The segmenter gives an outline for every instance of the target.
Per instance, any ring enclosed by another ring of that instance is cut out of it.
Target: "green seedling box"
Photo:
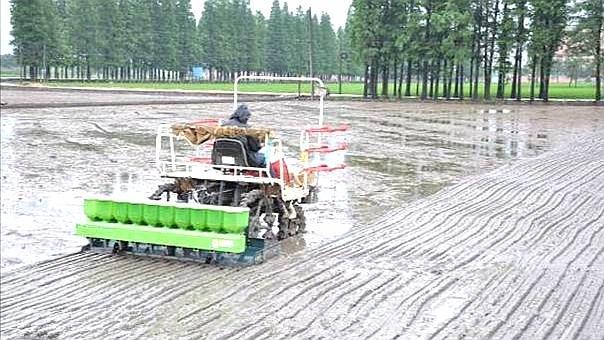
[[[128,203],[124,202],[113,202],[112,208],[113,216],[118,222],[123,223],[130,223],[130,221],[128,217]]]
[[[145,224],[152,226],[160,226],[159,215],[159,208],[157,205],[145,204],[143,206],[143,219]]]
[[[97,221],[101,219],[99,215],[99,207],[98,200],[94,199],[85,199],[84,202],[84,212],[85,214],[90,220]]]
[[[128,203],[127,208],[128,219],[133,223],[136,224],[141,225],[145,224],[144,216],[143,211],[143,204],[133,203]]]
[[[115,221],[115,219],[113,215],[113,204],[115,203],[109,200],[98,200],[97,203],[98,210],[97,211],[98,218],[102,220],[107,222],[111,222]]]
[[[181,229],[193,229],[191,223],[191,213],[192,209],[188,208],[175,207],[174,210],[174,222],[177,227]]]
[[[175,221],[175,206],[162,205],[158,207],[159,219],[160,224],[164,227],[171,228],[175,227],[176,226]]]
[[[243,232],[248,223],[249,216],[249,212],[232,212],[226,211],[223,213],[222,228],[225,232],[230,233],[239,234]]]
[[[223,220],[223,211],[221,210],[215,209],[217,210],[212,209],[212,210],[208,209],[207,211],[206,209],[206,226],[210,231],[215,232],[220,232],[222,228]]]
[[[193,228],[200,231],[205,231],[209,230],[209,229],[206,222],[207,212],[206,210],[202,209],[191,209],[190,212],[190,222]]]

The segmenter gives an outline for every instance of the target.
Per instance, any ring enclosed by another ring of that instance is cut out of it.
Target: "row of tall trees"
[[[336,35],[333,29],[329,15],[324,13],[319,17],[300,7],[291,12],[286,2],[281,8],[279,1],[275,0],[272,5],[270,15],[267,19],[260,12],[252,13],[248,0],[206,0],[198,28],[202,53],[200,58],[219,79],[228,79],[239,73],[260,73],[282,75],[305,75],[312,74],[327,77],[336,73]]]
[[[195,20],[189,0],[11,0],[12,43],[17,58],[27,74],[33,79],[44,77],[89,79],[97,76],[104,79],[169,80],[183,79],[193,65],[203,65],[211,69],[211,79],[231,79],[235,74],[250,73],[301,75],[313,74],[326,77],[336,73],[336,36],[328,14],[323,14],[319,17],[299,7],[292,13],[285,2],[281,8],[278,0],[274,1],[269,19],[258,12],[253,14],[248,0],[206,0],[199,22]]]
[[[13,45],[17,59],[31,78],[45,77],[90,79],[95,74],[102,79],[181,80],[195,64],[209,67],[211,80],[228,80],[238,74],[317,75],[327,78],[341,72],[349,76],[360,76],[365,80],[364,92],[366,96],[408,96],[413,93],[425,98],[469,96],[473,99],[510,96],[517,99],[524,97],[548,99],[550,81],[556,53],[568,58],[568,64],[590,64],[596,81],[596,99],[601,100],[601,70],[604,33],[604,0],[353,0],[346,24],[335,33],[328,14],[317,15],[300,7],[290,11],[287,4],[274,0],[269,18],[251,11],[249,0],[206,0],[199,22],[195,21],[189,0],[11,0]],[[528,78],[531,82],[528,86],[521,81]]]
[[[197,36],[195,19],[191,12],[190,0],[166,0],[158,1],[136,0],[11,0],[12,43],[17,59],[33,80],[42,76],[60,78],[91,78],[94,72],[106,79],[172,79],[183,75],[198,58],[199,45],[195,40]]]
[[[456,97],[463,98],[466,92],[473,98],[503,98],[507,92],[505,86],[510,86],[511,97],[519,99],[527,94],[531,98],[548,99],[549,85],[555,55],[563,45],[562,55],[575,54],[592,63],[596,80],[596,101],[601,99],[601,75],[604,8],[604,0],[353,0],[346,29],[350,34],[353,47],[364,70],[365,88],[364,95],[372,97],[398,95],[410,96],[414,83],[421,98]],[[523,89],[521,80],[524,75],[530,78],[529,89]],[[496,93],[491,93],[492,80],[496,81]],[[529,66],[529,74],[523,74],[524,64]],[[394,80],[394,86],[389,86],[389,80]]]

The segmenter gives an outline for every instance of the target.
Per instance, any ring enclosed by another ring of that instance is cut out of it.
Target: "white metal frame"
[[[156,144],[156,164],[161,176],[172,178],[189,177],[199,179],[231,181],[266,184],[279,184],[284,201],[288,201],[302,198],[308,195],[309,191],[308,175],[305,173],[302,187],[286,186],[284,175],[284,169],[283,158],[279,160],[281,178],[275,178],[271,176],[269,159],[265,168],[257,168],[222,165],[204,164],[188,160],[178,161],[175,152],[175,141],[184,139],[191,147],[195,148],[195,152],[198,156],[201,146],[193,144],[184,137],[173,135],[170,125],[162,125],[157,129]],[[234,83],[234,93],[233,110],[238,107],[238,84],[240,80],[274,80],[285,81],[314,82],[318,84],[319,92],[319,127],[323,127],[324,117],[324,101],[326,87],[321,79],[308,77],[283,77],[261,76],[238,76]],[[270,147],[276,147],[276,152],[282,155],[283,151],[282,141],[277,138],[269,139],[267,134],[264,145]],[[304,152],[310,145],[310,135],[302,131],[300,138],[300,153]],[[164,138],[168,138],[170,155],[169,161],[162,161],[162,146]],[[259,171],[260,177],[243,175],[246,170]],[[234,170],[233,175],[226,175],[220,170]],[[304,166],[308,166],[309,158],[303,161]],[[270,143],[276,144],[276,146],[270,145]]]
[[[279,185],[283,199],[287,201],[291,200],[300,199],[308,195],[309,191],[307,177],[305,175],[302,187],[290,186],[286,185],[284,173],[284,163],[282,158],[279,159],[280,174],[280,178],[273,177],[270,172],[270,164],[267,159],[266,167],[262,168],[252,167],[245,167],[229,165],[220,165],[199,163],[185,159],[181,160],[177,159],[175,152],[175,145],[177,141],[185,140],[189,145],[195,147],[199,151],[199,145],[192,144],[184,137],[175,135],[164,126],[159,128],[156,138],[156,164],[161,177],[176,178],[187,177],[204,180],[209,180],[239,182],[255,183],[262,184],[274,184]],[[282,140],[275,138],[268,140],[268,134],[265,138],[265,145],[274,144],[269,147],[274,148],[276,153],[283,154]],[[168,139],[170,153],[169,160],[162,160],[162,147],[164,139]],[[258,172],[259,176],[251,176],[245,175],[245,171],[254,171]],[[233,174],[224,174],[222,170],[232,170]]]
[[[319,118],[319,127],[323,127],[324,117],[324,100],[326,93],[326,88],[323,82],[320,78],[312,77],[285,77],[263,76],[257,76],[249,75],[247,76],[240,76],[235,79],[234,86],[234,97],[233,110],[236,110],[238,105],[238,84],[240,80],[265,80],[269,81],[273,80],[284,81],[312,82],[318,83],[320,91],[319,92],[319,111],[320,109]]]

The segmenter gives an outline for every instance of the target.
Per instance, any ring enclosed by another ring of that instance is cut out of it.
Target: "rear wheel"
[[[274,222],[274,218],[272,214],[272,209],[273,205],[272,198],[266,196],[263,190],[259,189],[255,189],[241,195],[241,199],[240,206],[250,208],[250,214],[248,226],[248,238],[261,238],[269,240],[276,238],[272,230],[272,226]]]
[[[317,192],[318,194],[318,188],[315,186],[309,186],[309,194],[305,197],[302,199],[302,203],[307,204],[315,203],[318,201],[318,197]]]
[[[304,212],[301,206],[296,203],[290,203],[285,206],[293,206],[293,211],[289,211],[285,213],[281,213],[279,222],[280,232],[279,230],[280,239],[284,239],[304,232],[306,223],[305,220]],[[295,213],[295,215],[292,219],[292,213]]]

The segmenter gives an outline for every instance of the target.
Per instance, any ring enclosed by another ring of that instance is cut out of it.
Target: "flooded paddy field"
[[[164,91],[150,91],[107,89],[102,90],[86,89],[70,89],[39,87],[26,87],[1,84],[0,99],[6,109],[27,108],[56,108],[102,106],[124,105],[178,104],[228,103],[232,101],[232,96],[220,93],[212,93]],[[274,95],[252,95],[242,94],[242,99],[257,100],[282,100],[286,96]]]
[[[230,104],[128,106],[2,110],[1,325],[2,338],[69,339],[77,338],[288,339],[346,339],[561,338],[602,339],[604,318],[604,111],[598,107],[508,106],[504,108],[450,104],[329,102],[326,107],[326,123],[350,123],[348,169],[322,176],[318,203],[306,206],[309,233],[287,245],[287,252],[261,265],[244,268],[222,268],[203,264],[83,253],[73,255],[86,241],[72,235],[75,222],[82,220],[82,196],[95,193],[136,192],[147,195],[161,182],[154,169],[154,137],[157,124],[228,116]],[[250,102],[253,124],[277,128],[291,150],[296,147],[299,128],[316,123],[317,104],[309,102]]]

